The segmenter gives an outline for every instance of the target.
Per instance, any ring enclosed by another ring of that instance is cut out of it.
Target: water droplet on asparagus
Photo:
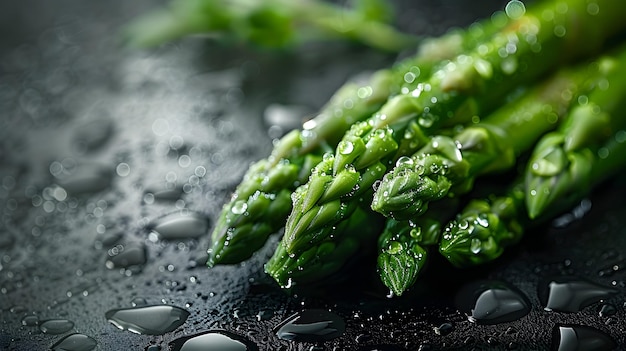
[[[152,335],[161,335],[174,330],[184,324],[190,314],[189,312],[179,307],[167,305],[153,305],[151,306],[143,306],[110,310],[106,312],[105,316],[108,321],[120,329],[129,331],[137,334]]]

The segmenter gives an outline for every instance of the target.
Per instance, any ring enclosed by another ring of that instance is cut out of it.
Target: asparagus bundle
[[[328,228],[346,219],[359,203],[370,203],[371,197],[367,188],[373,184],[372,177],[385,173],[400,140],[404,137],[407,124],[415,120],[426,134],[447,122],[467,121],[478,112],[488,110],[519,85],[536,80],[559,64],[592,53],[591,49],[577,44],[583,41],[600,45],[623,24],[620,12],[624,11],[621,6],[610,0],[597,1],[601,11],[590,13],[584,0],[569,0],[543,3],[521,15],[512,16],[505,27],[488,41],[469,53],[457,56],[435,72],[412,92],[392,98],[368,121],[356,124],[347,132],[334,153],[316,167],[308,182],[293,193],[293,208],[286,224],[283,244],[288,253],[297,254],[328,238]],[[564,4],[568,11],[561,11]]]
[[[547,82],[536,87],[516,101],[507,104],[485,118],[482,122],[469,126],[453,137],[439,136],[432,137],[430,143],[416,152],[412,157],[406,157],[384,176],[373,196],[372,209],[385,215],[399,219],[405,219],[420,215],[426,211],[430,202],[450,196],[464,193],[471,189],[476,176],[486,173],[507,170],[514,166],[519,155],[530,148],[544,133],[554,128],[560,119],[566,112],[572,98],[576,97],[589,79],[599,79],[597,70],[589,69],[584,64],[583,68],[564,70]]]
[[[282,228],[292,206],[290,195],[298,185],[305,182],[315,164],[321,161],[324,152],[335,147],[343,134],[354,123],[370,116],[391,96],[412,90],[421,76],[427,75],[436,64],[474,46],[500,28],[497,23],[476,23],[464,31],[454,30],[438,38],[426,39],[416,55],[399,62],[389,69],[382,69],[374,73],[369,81],[363,84],[348,82],[335,93],[327,105],[323,107],[316,117],[306,122],[301,130],[294,130],[279,140],[268,158],[258,161],[249,168],[242,181],[235,190],[230,202],[225,204],[211,236],[208,265],[236,263],[248,258],[265,243],[269,235]],[[408,148],[409,144],[401,147]]]
[[[276,48],[287,48],[312,40],[344,39],[361,43],[380,50],[389,51],[399,51],[415,44],[416,38],[398,31],[391,26],[392,10],[385,0],[373,0],[355,1],[350,8],[319,0],[173,0],[166,9],[158,10],[141,16],[129,25],[125,32],[125,40],[133,46],[151,46],[192,34],[200,34],[263,47]]]

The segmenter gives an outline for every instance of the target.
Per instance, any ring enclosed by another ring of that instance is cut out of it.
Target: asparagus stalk
[[[302,130],[294,130],[283,137],[276,143],[270,157],[257,162],[250,167],[228,203],[224,205],[211,236],[212,242],[209,252],[208,265],[236,263],[248,258],[265,243],[269,235],[282,228],[292,207],[291,201],[284,201],[285,197],[308,178],[311,170],[321,159],[325,151],[336,146],[340,138],[353,123],[368,117],[384,103],[389,96],[412,90],[422,76],[428,75],[434,65],[467,49],[499,29],[498,24],[478,23],[463,31],[454,30],[441,37],[425,40],[416,55],[401,61],[392,67],[375,72],[369,81],[363,84],[348,82],[337,91],[316,117],[304,123]],[[401,148],[407,148],[411,146],[407,139]],[[256,201],[264,202],[257,206]],[[277,202],[270,206],[269,202]]]
[[[451,216],[457,205],[450,201],[435,209],[431,209],[426,215],[409,220],[399,221],[388,217],[384,229],[378,238],[378,247],[377,268],[379,276],[384,285],[388,287],[393,295],[400,296],[414,284],[427,263],[430,247],[438,244],[443,225]]]
[[[359,253],[363,253],[369,251],[371,245],[382,228],[384,221],[381,216],[365,209],[357,209],[352,217],[333,229],[333,234],[340,238],[340,240],[326,240],[309,248],[299,255],[289,254],[281,241],[276,250],[265,266],[265,272],[275,279],[282,288],[292,288],[298,285],[304,285],[318,283],[338,272]]]
[[[546,132],[555,127],[590,74],[585,66],[577,70],[564,70],[546,82],[535,87],[514,101],[506,104],[486,117],[482,122],[469,126],[453,137],[437,136],[432,137],[429,143],[410,157],[402,158],[392,170],[385,175],[375,193],[371,205],[374,210],[388,216],[401,219],[417,216],[426,211],[430,202],[449,196],[465,193],[471,189],[476,176],[486,173],[506,170],[514,165],[520,153],[528,149]]]
[[[503,253],[505,248],[516,243],[521,239],[525,227],[529,221],[524,208],[524,195],[523,182],[519,181],[510,189],[506,195],[498,197],[493,196],[485,199],[474,199],[450,222],[445,226],[439,246],[439,252],[456,267],[468,267],[493,261]]]
[[[193,34],[201,34],[262,47],[277,48],[288,48],[312,40],[322,40],[341,39],[355,41],[380,50],[396,52],[416,44],[416,37],[398,31],[390,24],[392,11],[388,3],[383,0],[358,1],[350,8],[318,0],[175,0],[170,3],[168,8],[151,12],[139,17],[125,29],[125,40],[131,45],[144,47],[152,46]]]
[[[622,48],[617,55],[605,56],[596,62],[597,68],[605,74],[593,84],[593,89],[589,94],[581,96],[566,122],[557,130],[544,136],[533,150],[526,172],[526,208],[531,218],[542,216],[560,202],[567,202],[570,197],[579,198],[581,192],[588,191],[598,154],[604,140],[626,125],[626,119],[621,114],[626,106],[626,49]]]
[[[480,45],[470,53],[460,55],[433,73],[429,79],[421,84],[411,93],[391,98],[371,119],[351,129],[339,144],[331,162],[327,160],[312,174],[303,190],[294,193],[293,208],[287,222],[282,244],[289,253],[301,252],[327,237],[326,229],[345,219],[358,202],[368,202],[371,198],[366,189],[373,183],[371,178],[385,172],[400,139],[404,137],[404,129],[409,121],[416,121],[426,133],[437,129],[446,122],[464,121],[501,100],[504,95],[523,83],[536,80],[559,64],[592,53],[593,49],[578,43],[601,44],[624,25],[623,16],[626,10],[611,0],[596,1],[600,11],[590,13],[584,0],[549,1],[523,14],[511,16],[506,26],[488,42]]]
[[[506,248],[518,242],[529,227],[536,225],[569,208],[587,196],[591,189],[607,179],[621,172],[626,166],[626,158],[622,156],[626,151],[626,133],[625,129],[619,129],[600,143],[588,150],[588,156],[584,160],[585,164],[579,168],[585,170],[585,175],[580,175],[586,179],[584,186],[576,179],[565,177],[559,182],[572,181],[572,193],[551,204],[550,210],[542,213],[540,217],[529,218],[525,206],[525,199],[528,195],[523,182],[516,184],[507,195],[481,200],[474,200],[452,221],[445,227],[439,247],[439,252],[455,266],[463,268],[491,262],[500,256]],[[572,111],[572,117],[577,111]]]

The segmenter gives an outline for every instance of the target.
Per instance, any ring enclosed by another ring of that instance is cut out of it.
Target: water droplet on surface
[[[217,330],[184,337],[176,339],[169,344],[172,351],[256,351],[260,349],[250,340],[244,337],[231,332],[220,330]]]
[[[37,316],[33,315],[29,315],[22,318],[22,325],[27,326],[35,326],[39,324],[39,319]]]
[[[493,280],[485,280],[470,283],[461,288],[458,293],[455,300],[458,308],[467,314],[469,321],[479,324],[496,324],[518,320],[530,312],[530,303],[526,297],[518,290],[506,282]]]
[[[444,336],[450,334],[454,329],[454,328],[453,324],[446,322],[447,323],[443,323],[439,326],[434,328],[435,335],[436,334],[442,336]]]
[[[88,163],[81,164],[78,164],[69,170],[65,168],[62,173],[56,174],[56,178],[55,182],[69,193],[74,195],[78,194],[93,193],[98,192],[107,188],[110,186],[112,179],[112,173],[110,169],[104,165]]]
[[[207,218],[198,213],[186,211],[178,211],[157,219],[149,224],[147,228],[157,235],[161,240],[173,240],[191,238],[197,238],[206,234],[209,224],[209,222]]]
[[[145,194],[150,194],[153,200],[162,201],[176,201],[180,199],[183,193],[183,188],[181,185],[177,185],[173,183],[167,183],[163,186],[156,186],[150,187],[146,189]]]
[[[605,350],[609,351],[614,350],[617,346],[616,342],[607,334],[591,326],[573,325],[558,325],[553,329],[552,349],[560,351],[572,351],[595,350],[600,351]]]
[[[106,267],[110,269],[119,268],[141,267],[147,262],[147,253],[146,246],[142,243],[135,243],[137,244],[117,245],[111,248],[107,252],[109,257],[106,262]]]
[[[62,334],[69,331],[74,327],[74,323],[72,321],[65,319],[52,319],[41,322],[39,328],[43,333],[47,334],[51,334],[55,335]]]
[[[274,328],[274,331],[280,339],[295,341],[312,342],[328,341],[336,338],[342,335],[345,331],[345,322],[341,317],[334,313],[326,310],[318,309],[309,309],[294,314],[286,319]]]
[[[51,350],[56,351],[89,351],[94,349],[97,345],[96,340],[86,335],[78,333],[76,333],[67,336],[51,346]]]
[[[542,284],[539,285],[538,294],[543,306],[546,311],[565,312],[577,312],[590,305],[609,297],[617,292],[615,288],[606,287],[596,283],[584,280],[580,278],[567,276],[548,279]]]
[[[74,142],[80,150],[91,151],[97,149],[104,145],[112,136],[114,129],[114,124],[112,120],[108,118],[99,118],[99,119],[88,122],[76,127],[73,138]]]
[[[167,305],[152,305],[150,306],[143,306],[110,310],[106,312],[105,316],[108,321],[120,329],[129,331],[137,334],[152,335],[161,335],[174,330],[185,323],[190,314],[189,312],[179,307]]]

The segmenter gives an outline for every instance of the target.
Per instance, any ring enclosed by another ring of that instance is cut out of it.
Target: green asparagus
[[[488,42],[480,45],[471,53],[458,56],[433,73],[430,78],[410,93],[391,98],[371,119],[350,129],[329,160],[323,161],[300,191],[294,193],[292,211],[288,218],[283,239],[284,248],[291,253],[301,252],[325,239],[329,228],[344,220],[359,203],[368,203],[371,199],[367,189],[375,182],[371,179],[385,172],[401,138],[408,122],[417,121],[425,134],[445,124],[468,120],[479,111],[487,110],[497,104],[509,92],[524,83],[534,81],[560,64],[591,53],[602,45],[604,41],[623,26],[624,7],[610,0],[596,1],[601,11],[590,13],[584,0],[550,1],[524,13],[511,15],[505,28],[499,32]],[[594,43],[595,49],[578,43]]]
[[[441,241],[439,245],[439,252],[456,267],[468,267],[493,261],[503,253],[505,248],[518,242],[522,237],[525,226],[529,221],[524,208],[524,195],[523,182],[517,182],[505,196],[495,197],[484,199],[474,199],[450,222],[445,227],[441,236]]]
[[[430,142],[411,157],[401,158],[394,168],[384,176],[374,195],[371,205],[373,210],[398,219],[410,218],[425,212],[430,202],[469,191],[476,176],[486,173],[507,170],[514,166],[520,153],[531,148],[534,142],[546,132],[555,127],[587,79],[593,73],[586,66],[577,70],[565,70],[543,84],[538,85],[514,101],[506,104],[476,124],[469,126],[453,137],[439,136],[432,137]]]
[[[396,52],[414,45],[418,41],[416,37],[398,31],[390,23],[392,18],[390,4],[383,0],[355,1],[351,8],[319,0],[173,0],[166,9],[154,11],[139,17],[126,28],[123,38],[130,44],[136,46],[152,46],[188,35],[199,34],[227,40],[237,43],[244,43],[266,48],[289,48],[308,41],[342,39],[358,42],[380,50]]]
[[[439,208],[430,210],[427,215],[421,216],[412,220],[398,221],[392,218],[388,218],[384,229],[378,238],[378,248],[377,267],[380,279],[393,295],[400,296],[414,284],[426,264],[430,247],[438,244],[443,225],[451,216],[452,211],[457,207],[453,200],[442,204]]]
[[[268,158],[259,161],[250,167],[228,203],[224,205],[211,236],[208,265],[236,263],[248,258],[265,243],[269,235],[282,228],[292,207],[292,203],[283,201],[287,195],[308,178],[311,170],[328,148],[334,148],[345,131],[354,123],[371,115],[391,96],[414,88],[421,77],[427,75],[435,64],[473,46],[499,29],[498,24],[478,23],[463,31],[455,30],[441,37],[425,40],[416,55],[401,61],[389,69],[382,69],[374,73],[367,84],[347,83],[337,91],[316,117],[306,122],[301,130],[294,130],[279,140]],[[399,149],[411,148],[408,139]],[[263,205],[255,205],[254,201],[263,201]],[[271,200],[279,203],[270,206]]]
[[[604,73],[601,78],[593,82],[593,89],[589,94],[581,96],[567,121],[558,130],[544,136],[534,148],[526,173],[526,208],[531,218],[542,216],[563,201],[568,202],[569,197],[579,198],[581,192],[587,192],[591,183],[590,178],[595,160],[604,140],[626,125],[626,119],[621,116],[626,105],[626,49],[620,48],[620,54],[602,57],[596,64],[599,70]]]
[[[379,215],[365,209],[357,209],[352,217],[333,229],[332,235],[336,235],[340,240],[326,240],[308,249],[299,255],[289,254],[281,241],[272,256],[265,266],[265,271],[278,282],[282,288],[292,288],[297,285],[308,285],[321,282],[341,270],[351,260],[360,253],[371,251],[376,235],[382,230],[384,219]]]
[[[523,182],[516,184],[507,195],[483,200],[473,200],[456,218],[447,225],[443,233],[439,248],[440,253],[454,265],[462,268],[491,262],[501,255],[505,249],[519,241],[524,233],[528,228],[542,223],[553,216],[568,209],[588,195],[591,189],[610,177],[615,175],[626,167],[626,158],[622,156],[626,151],[626,130],[620,129],[611,135],[604,138],[603,142],[594,143],[593,151],[589,151],[585,159],[586,165],[579,167],[586,171],[581,175],[585,180],[585,184],[581,184],[577,179],[567,177],[560,180],[561,185],[568,180],[572,181],[569,195],[551,203],[550,211],[542,213],[540,217],[530,218],[525,208],[525,199],[528,195]],[[579,112],[572,110],[572,117]],[[616,95],[624,96],[618,92]]]

